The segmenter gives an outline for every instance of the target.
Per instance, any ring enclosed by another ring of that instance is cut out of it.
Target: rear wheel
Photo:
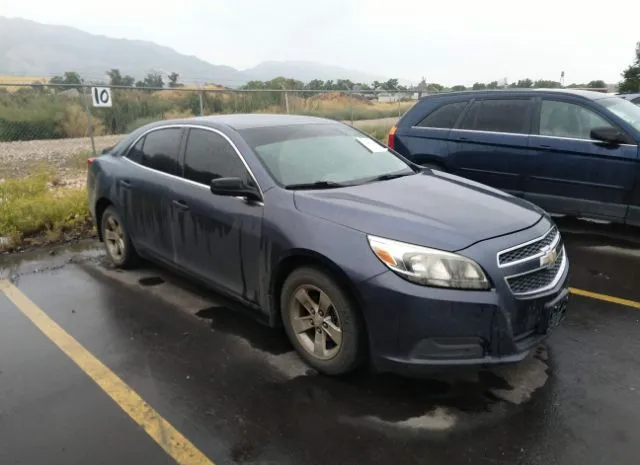
[[[101,227],[102,235],[108,257],[115,266],[119,268],[129,268],[135,266],[138,261],[138,257],[120,216],[114,207],[110,206],[104,212],[102,216]]]
[[[284,326],[290,340],[300,355],[310,366],[323,373],[331,375],[345,374],[357,368],[363,361],[365,350],[365,336],[361,317],[358,310],[347,294],[340,288],[328,274],[313,268],[300,268],[292,273],[285,282],[281,294],[281,312]]]

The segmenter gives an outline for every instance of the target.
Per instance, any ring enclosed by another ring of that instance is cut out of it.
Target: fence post
[[[286,113],[289,114],[289,107],[288,94],[284,85],[281,86],[284,91],[283,94],[284,92],[285,103]]]
[[[353,128],[354,124],[354,115],[353,98],[353,94],[352,90],[349,90],[349,99],[350,115],[351,125]]]
[[[397,104],[398,112],[398,119],[401,115],[401,110],[400,99],[396,93]]]
[[[85,88],[89,91],[85,94],[83,91],[83,98],[86,114],[87,112],[88,124],[88,132],[91,142],[93,156],[97,156],[96,151],[92,123],[92,117],[89,105],[89,101],[91,97],[90,94],[90,89],[92,89],[88,86]]]
[[[201,89],[199,92],[199,104],[200,116],[204,116],[204,107],[203,96],[203,92]]]

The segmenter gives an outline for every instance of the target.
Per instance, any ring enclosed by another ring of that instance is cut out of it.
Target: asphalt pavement
[[[640,291],[639,281],[640,245],[636,231],[609,231],[608,227],[569,225],[564,235],[572,267],[572,296],[567,319],[534,355],[517,365],[476,372],[458,372],[426,379],[412,379],[361,372],[340,380],[319,375],[302,364],[281,332],[260,325],[243,314],[230,310],[218,296],[153,266],[124,272],[111,269],[97,243],[0,257],[0,327],[0,465],[138,464],[319,463],[486,464],[638,464],[640,455]]]

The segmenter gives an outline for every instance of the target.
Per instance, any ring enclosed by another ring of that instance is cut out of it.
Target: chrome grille
[[[498,253],[498,262],[499,266],[504,266],[541,255],[541,249],[547,247],[556,242],[559,233],[556,227],[551,228],[545,236],[533,242],[505,251]]]
[[[565,252],[563,247],[560,252],[556,261],[551,267],[544,268],[522,275],[507,278],[507,282],[511,290],[514,295],[522,295],[531,294],[542,291],[554,284],[558,274],[562,272],[565,259]]]

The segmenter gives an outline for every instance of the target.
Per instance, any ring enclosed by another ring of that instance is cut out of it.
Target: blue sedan
[[[282,326],[301,357],[316,370],[329,375],[343,374],[367,363],[376,370],[418,375],[449,366],[477,366],[520,361],[564,318],[568,297],[566,286],[569,265],[560,234],[547,213],[524,200],[458,176],[417,166],[349,125],[318,118],[278,115],[227,115],[156,122],[136,130],[103,155],[90,161],[88,177],[89,206],[110,260],[120,268],[133,267],[140,257],[165,265],[229,297],[269,326]]]

